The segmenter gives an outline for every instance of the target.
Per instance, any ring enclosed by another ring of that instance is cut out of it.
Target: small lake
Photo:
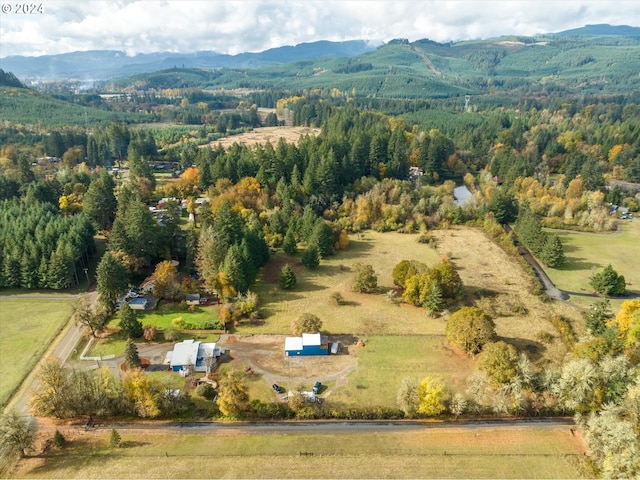
[[[472,192],[468,189],[466,185],[461,185],[456,187],[455,187],[454,191],[455,203],[457,206],[461,206],[467,201],[473,197]]]

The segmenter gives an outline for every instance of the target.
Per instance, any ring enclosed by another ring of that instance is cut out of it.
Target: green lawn
[[[628,290],[636,294],[640,294],[640,219],[622,222],[622,234],[596,234],[572,232],[562,232],[558,234],[564,246],[567,263],[560,269],[547,268],[547,272],[552,281],[561,289],[572,292],[570,301],[581,306],[587,306],[595,301],[594,297],[584,295],[594,292],[589,282],[592,275],[602,270],[607,264],[611,264],[618,273],[625,276]],[[619,309],[622,299],[613,299],[611,303],[615,312]]]
[[[382,405],[392,408],[397,407],[396,397],[403,378],[409,376],[420,380],[428,375],[441,377],[450,389],[463,393],[466,387],[465,380],[473,371],[475,364],[474,360],[451,351],[444,344],[444,336],[416,336],[408,337],[386,336],[384,337],[368,337],[364,348],[353,350],[357,356],[358,368],[347,377],[347,384],[339,388],[331,397],[332,402],[343,402],[350,405]]]
[[[69,319],[70,310],[73,300],[64,295],[47,294],[50,296],[57,296],[59,300],[46,299],[41,295],[23,295],[19,298],[0,298],[0,369],[0,405],[5,405],[12,393],[39,360],[57,334]]]
[[[122,448],[108,448],[109,429],[100,430],[94,435],[78,437],[57,453],[22,460],[18,470],[12,472],[12,478],[308,478],[585,478],[580,470],[583,454],[579,439],[571,435],[567,426],[544,429],[529,428],[525,426],[462,428],[451,425],[445,428],[438,426],[400,432],[342,433],[257,433],[245,434],[231,429],[200,434],[175,434],[157,433],[142,435],[121,430]]]
[[[142,322],[143,326],[153,325],[159,329],[164,329],[172,326],[173,320],[180,318],[187,324],[203,324],[210,321],[214,322],[218,320],[218,306],[210,306],[196,307],[193,312],[187,310],[183,310],[174,306],[161,305],[157,310],[146,312],[137,312],[138,319]]]
[[[186,311],[173,306],[165,306],[159,306],[158,310],[149,312],[137,312],[138,319],[142,322],[143,326],[152,325],[156,326],[160,331],[172,326],[173,320],[180,318],[187,324],[201,324],[210,321],[216,321],[218,318],[218,306],[196,307],[193,313],[187,310]],[[103,356],[112,355],[119,356],[123,355],[126,344],[126,338],[119,333],[119,319],[116,315],[112,320],[109,326],[114,330],[108,337],[101,339],[93,345],[88,355],[91,356]],[[193,338],[197,336],[198,340],[205,342],[214,341],[218,340],[219,334],[191,334],[185,333],[181,335],[181,339]],[[165,342],[161,334],[156,339],[157,342]],[[138,342],[143,342],[143,339],[139,339]]]

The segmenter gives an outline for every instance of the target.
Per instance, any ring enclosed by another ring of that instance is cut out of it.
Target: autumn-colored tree
[[[429,268],[423,263],[411,260],[403,260],[394,267],[392,274],[394,284],[404,289],[406,280],[419,273],[425,273]]]
[[[619,311],[614,320],[609,323],[610,326],[615,326],[631,358],[635,361],[640,361],[640,298],[623,302]]]
[[[447,389],[445,384],[440,378],[436,377],[426,376],[420,383],[417,389],[420,401],[417,411],[427,416],[436,416],[444,412],[446,408],[445,403],[448,397]]]
[[[517,376],[518,370],[518,362],[519,358],[515,347],[503,341],[487,343],[484,347],[479,359],[479,369],[485,372],[494,385],[500,386],[512,380]]]
[[[463,283],[457,271],[451,262],[445,257],[443,257],[439,265],[435,269],[437,276],[438,282],[442,290],[442,296],[445,298],[453,299],[461,296],[463,291]]]
[[[448,319],[445,332],[447,340],[461,348],[470,355],[474,355],[480,352],[485,344],[494,340],[496,335],[495,330],[495,325],[490,315],[478,307],[464,307],[456,312]]]
[[[199,173],[199,169],[196,167],[189,167],[182,173],[182,179],[189,184],[192,188],[196,188],[198,184]]]
[[[154,295],[160,298],[165,298],[173,300],[178,300],[181,296],[180,282],[177,269],[172,263],[171,261],[162,261],[157,264],[153,275],[154,281]]]
[[[155,399],[155,389],[148,377],[141,369],[135,369],[127,372],[122,381],[125,400],[128,403],[130,411],[143,418],[153,418],[159,415],[160,411]]]
[[[350,241],[349,236],[346,230],[345,229],[341,229],[339,235],[338,234],[338,239],[334,247],[336,251],[343,251],[348,249],[350,244]]]
[[[158,330],[155,326],[151,325],[145,325],[143,329],[143,336],[147,342],[153,342],[158,334]]]
[[[315,333],[319,332],[322,327],[322,322],[317,316],[310,313],[304,313],[297,319],[293,321],[292,326],[292,331],[294,335],[299,336],[303,333]]]
[[[249,398],[248,389],[242,373],[237,370],[231,370],[221,379],[218,394],[218,404],[220,411],[223,415],[241,418],[246,413],[249,407]]]

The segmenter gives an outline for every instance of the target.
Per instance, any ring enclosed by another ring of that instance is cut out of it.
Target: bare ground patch
[[[344,337],[342,341],[341,354],[337,355],[294,357],[286,357],[284,353],[284,335],[222,335],[218,343],[223,348],[230,350],[230,363],[237,365],[242,364],[248,366],[255,372],[264,376],[265,381],[269,384],[294,380],[318,380],[323,381],[336,380],[346,376],[357,367],[357,358],[349,350],[355,347],[344,343]],[[339,341],[339,337],[329,339]]]
[[[288,143],[297,144],[300,136],[309,135],[315,136],[320,133],[320,129],[299,126],[291,127],[286,127],[259,127],[249,132],[222,138],[210,143],[209,146],[214,147],[220,144],[226,149],[230,147],[233,143],[244,144],[248,146],[252,146],[258,144],[265,144],[268,140],[274,147],[282,137]]]

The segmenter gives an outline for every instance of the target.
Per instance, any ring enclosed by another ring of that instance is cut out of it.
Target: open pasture
[[[69,436],[70,444],[61,451],[23,460],[11,474],[12,478],[312,478],[584,478],[580,471],[583,454],[581,442],[569,432],[569,426],[546,426],[524,425],[502,426],[481,425],[473,426],[434,425],[403,430],[373,430],[365,433],[330,428],[324,433],[287,432],[283,433],[248,433],[230,428],[201,434],[171,433],[150,430],[143,433],[121,430],[122,448],[108,447],[109,429]]]
[[[366,346],[358,348],[353,346],[349,348],[349,354],[357,358],[357,368],[347,376],[338,377],[336,384],[336,391],[330,394],[331,402],[343,403],[351,406],[374,405],[397,408],[397,393],[404,377],[413,377],[419,381],[427,375],[441,377],[452,392],[464,393],[466,386],[465,380],[474,370],[475,360],[450,349],[446,344],[444,336],[383,336],[383,337],[366,337]]]
[[[296,144],[301,136],[309,135],[314,136],[320,133],[320,129],[300,126],[284,127],[286,126],[279,126],[277,127],[259,127],[247,132],[236,135],[227,136],[211,142],[209,146],[214,147],[220,144],[227,150],[233,143],[244,144],[251,148],[257,144],[265,144],[269,141],[275,148],[281,137],[288,143],[292,143]]]
[[[322,260],[319,269],[310,270],[301,265],[299,256],[288,256],[278,253],[265,268],[255,288],[260,298],[265,319],[262,325],[242,324],[237,333],[271,333],[288,334],[291,329],[291,322],[306,312],[316,314],[323,322],[323,330],[330,334],[375,335],[444,335],[446,313],[440,318],[431,318],[424,309],[401,303],[388,302],[386,292],[395,288],[392,281],[392,269],[403,259],[420,261],[430,266],[437,264],[442,256],[449,257],[458,270],[465,286],[465,297],[450,308],[452,312],[464,305],[477,305],[489,311],[494,317],[498,335],[506,338],[534,341],[539,330],[554,331],[548,319],[555,313],[578,319],[577,312],[569,306],[558,302],[545,302],[531,293],[531,278],[520,265],[489,240],[481,230],[469,226],[430,232],[436,239],[436,248],[419,243],[417,235],[367,231],[362,235],[352,236],[350,249]],[[352,291],[356,262],[371,264],[378,275],[378,292],[373,294],[360,294]],[[296,273],[298,284],[292,289],[286,292],[277,287],[278,272],[284,263],[290,263]],[[331,296],[336,292],[342,295],[344,302],[338,306]]]
[[[557,232],[563,244],[567,261],[563,267],[558,269],[547,268],[546,272],[557,287],[568,292],[570,296],[570,302],[580,306],[586,307],[598,299],[593,295],[593,288],[588,284],[592,275],[602,270],[606,265],[611,264],[618,273],[625,276],[628,291],[632,294],[640,295],[640,219],[623,221],[620,226],[621,232],[600,234],[577,232]],[[610,300],[615,313],[625,298],[615,298]]]
[[[61,295],[23,295],[25,296],[0,297],[0,365],[0,405],[5,405],[14,390],[37,363],[40,359],[56,335],[68,321],[73,300],[67,296]]]

